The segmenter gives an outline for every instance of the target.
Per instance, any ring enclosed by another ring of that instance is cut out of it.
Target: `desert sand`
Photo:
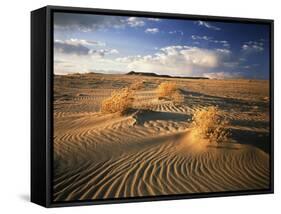
[[[53,197],[54,201],[63,201],[118,198],[175,194],[181,194],[262,189],[269,188],[270,177],[269,172],[269,150],[270,146],[269,133],[269,82],[265,80],[216,80],[149,77],[133,75],[121,75],[88,73],[88,74],[54,75],[54,162]],[[227,142],[219,143],[211,143],[206,139],[196,137],[191,126],[194,112],[209,106],[217,106],[230,123],[224,127],[230,134]],[[105,113],[101,111],[102,102],[111,95],[114,90],[129,87],[137,81],[141,81],[140,86],[134,89],[132,106],[125,114],[115,113]],[[176,82],[183,100],[179,103],[166,99],[159,99],[157,88],[161,82]]]

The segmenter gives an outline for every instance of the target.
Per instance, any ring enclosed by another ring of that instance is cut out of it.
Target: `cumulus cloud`
[[[107,45],[103,42],[96,41],[90,40],[81,39],[71,38],[72,39],[68,39],[63,41],[59,40],[54,40],[57,42],[66,43],[64,44],[74,45],[79,46],[77,45],[90,46],[103,46]]]
[[[55,52],[54,59],[55,73],[87,72],[91,70],[99,70],[125,72],[132,70],[143,72],[152,72],[160,74],[165,74],[185,76],[199,76],[206,75],[222,66],[227,67],[225,63],[231,54],[229,50],[221,48],[213,49],[199,48],[199,47],[183,45],[175,45],[158,48],[155,53],[144,55],[135,55],[117,58],[119,51],[116,49],[112,49],[94,45],[97,42],[75,39],[68,40],[56,40],[54,44]],[[111,57],[105,57],[109,55]]]
[[[77,72],[82,73],[93,71],[102,71],[105,73],[110,71],[115,73],[118,71],[124,71],[124,65],[109,58],[101,57],[95,57],[93,60],[93,55],[86,55],[80,56],[82,55],[64,54],[57,54],[56,56],[55,54],[54,72],[57,74],[64,74]],[[56,63],[56,61],[58,61],[61,63]]]
[[[242,46],[242,48],[241,46],[242,50],[247,52],[252,51],[260,52],[264,50],[264,43],[260,41],[256,42],[258,41],[247,41],[249,42],[245,42]]]
[[[226,49],[216,49],[216,51],[222,53],[226,54],[230,54],[232,52],[230,50]]]
[[[200,26],[206,27],[206,28],[214,30],[222,30],[220,28],[210,24],[211,23],[209,23],[205,21],[199,21],[201,20],[194,22]]]
[[[90,49],[80,44],[73,44],[60,40],[55,40],[54,43],[54,49],[55,53],[75,54],[80,55],[87,55],[89,53]]]
[[[114,49],[103,48],[101,49],[93,49],[86,46],[88,46],[92,47],[93,46],[103,46],[103,44],[101,45],[97,42],[93,41],[78,39],[70,39],[68,40],[55,40],[54,43],[54,53],[57,54],[64,54],[83,55],[87,55],[98,56],[102,57],[109,54],[119,54],[118,50]]]
[[[109,52],[111,54],[118,54],[120,52],[116,49],[110,49]]]
[[[116,63],[113,59],[119,52],[117,49],[104,47],[106,44],[91,40],[75,39],[68,39],[66,40],[54,40],[54,72],[57,74],[61,74],[77,72],[88,72],[93,69],[103,70],[124,69],[124,66],[120,68],[120,63]]]
[[[209,69],[215,68],[222,63],[221,61],[229,52],[216,49],[212,50],[206,49],[190,46],[183,46],[179,45],[177,46],[169,46],[159,49],[159,51],[152,55],[146,55],[144,56],[140,55],[117,58],[116,61],[126,63],[128,68],[131,70],[136,70],[142,72],[153,72],[161,74],[182,75],[198,75],[197,71],[205,71]]]
[[[242,76],[240,72],[212,72],[208,73],[204,73],[203,76],[211,79],[235,79],[242,78]]]
[[[127,24],[131,27],[140,27],[145,25],[145,23],[141,18],[135,17],[129,17],[127,20]]]
[[[157,28],[147,28],[145,31],[145,33],[155,34],[159,32],[159,29]]]
[[[105,55],[114,54],[118,54],[119,52],[118,50],[114,49],[101,49],[95,50],[93,49],[89,51],[89,55],[100,57],[104,57]]]

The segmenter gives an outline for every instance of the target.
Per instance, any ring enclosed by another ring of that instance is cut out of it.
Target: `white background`
[[[0,213],[68,213],[103,213],[132,213],[173,213],[177,212],[194,213],[222,213],[226,214],[239,213],[263,213],[276,212],[281,208],[280,169],[280,162],[281,158],[280,143],[281,138],[280,125],[281,118],[280,111],[281,106],[279,92],[281,91],[280,60],[281,18],[279,0],[257,0],[253,1],[241,0],[208,0],[204,1],[172,0],[83,0],[75,1],[59,0],[27,0],[23,1],[7,0],[1,0],[0,24],[0,61],[0,122],[1,126],[0,151]],[[30,59],[30,11],[46,5],[58,5],[116,9],[136,10],[166,12],[209,15],[275,19],[275,25],[275,140],[275,195],[247,196],[169,201],[94,206],[46,209],[29,202],[30,176]]]

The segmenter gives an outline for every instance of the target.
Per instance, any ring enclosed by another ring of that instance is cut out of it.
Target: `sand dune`
[[[267,82],[247,82],[239,79],[235,83],[212,80],[185,80],[179,81],[184,99],[181,105],[168,100],[158,100],[155,88],[161,79],[147,78],[143,88],[135,93],[134,98],[133,109],[125,115],[116,114],[103,114],[99,111],[102,100],[109,96],[111,92],[115,88],[126,86],[133,81],[135,77],[122,77],[122,75],[105,75],[101,81],[100,76],[85,75],[77,80],[69,76],[56,76],[55,81],[54,122],[55,129],[54,138],[54,201],[61,201],[129,197],[159,195],[262,189],[269,188],[269,157],[268,153],[269,143],[268,134],[269,130],[268,101],[262,99],[268,95]],[[219,105],[223,112],[225,117],[231,121],[228,128],[233,133],[229,142],[220,144],[210,144],[207,140],[197,139],[190,127],[191,119],[195,110],[214,105]],[[88,77],[93,82],[94,88],[83,84]],[[70,87],[68,81],[76,81],[76,87]],[[223,87],[227,93],[220,92]],[[238,87],[238,83],[246,87]],[[218,86],[216,91],[214,85]]]

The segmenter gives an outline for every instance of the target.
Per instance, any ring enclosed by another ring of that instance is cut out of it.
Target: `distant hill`
[[[208,79],[210,78],[204,77],[185,77],[177,76],[163,75],[159,75],[155,73],[152,73],[140,72],[131,71],[126,74],[127,75],[133,75],[144,76],[155,77],[170,78],[175,78],[190,79]]]

